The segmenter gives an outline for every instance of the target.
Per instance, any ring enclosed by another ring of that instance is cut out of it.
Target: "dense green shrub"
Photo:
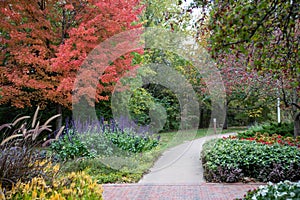
[[[67,134],[63,136],[63,137],[56,141],[51,143],[50,148],[60,160],[64,160],[73,159],[80,157],[93,157],[95,156],[92,151],[91,152],[85,144],[85,143],[81,141],[79,137],[77,135],[73,135],[71,136]]]
[[[149,124],[151,120],[149,116],[149,112],[152,106],[155,104],[154,99],[144,88],[138,88],[134,90],[129,102],[129,107],[130,113],[133,119],[140,125],[145,125]]]
[[[203,145],[203,150],[201,155],[204,169],[204,176],[208,182],[234,182],[241,179],[243,177],[251,177],[264,182],[268,181],[277,182],[284,180],[300,180],[300,151],[296,147],[288,146],[282,146],[278,144],[270,145],[261,144],[254,141],[237,140],[227,139],[219,139],[208,142]]]
[[[116,148],[115,150],[114,146],[111,141],[107,138],[105,134],[94,131],[96,132],[93,132],[89,131],[89,132],[78,134],[78,138],[84,143],[89,151],[98,156],[109,156],[115,153],[116,153]]]
[[[265,186],[261,186],[257,189],[252,190],[248,191],[244,198],[240,200],[253,200],[251,199],[260,200],[271,200],[275,199],[280,200],[299,200],[300,198],[300,181],[296,182],[284,181],[285,182],[280,182],[276,184],[270,183],[269,184]]]
[[[247,131],[238,133],[238,138],[245,138],[254,137],[256,133],[267,133],[271,135],[274,134],[280,135],[284,137],[293,137],[294,127],[293,123],[270,123],[272,124],[268,124],[260,126],[256,126],[251,128]]]
[[[158,145],[159,140],[146,132],[148,130],[141,130],[140,128],[141,133],[136,132],[138,127],[128,128],[132,126],[127,121],[123,119],[121,125],[116,124],[116,122],[112,121],[108,124],[96,123],[97,122],[87,124],[92,124],[87,127],[78,122],[77,126],[81,129],[77,129],[68,126],[68,128],[64,136],[57,141],[53,142],[50,147],[53,152],[62,160],[73,159],[77,157],[87,157],[104,156],[119,155],[123,156],[132,153],[138,153],[145,152],[150,150]]]
[[[151,136],[144,134],[146,135],[138,135],[130,129],[124,129],[123,131],[117,130],[113,131],[115,132],[108,131],[104,133],[109,140],[115,145],[122,150],[134,153],[138,153],[143,152],[150,150],[158,145],[159,140],[151,137]]]
[[[151,84],[146,86],[148,88],[139,88],[134,91],[129,103],[129,108],[131,116],[139,125],[149,125],[151,121],[151,111],[154,112],[157,116],[152,118],[152,120],[159,119],[155,123],[160,129],[153,129],[154,133],[158,133],[159,131],[163,131],[178,130],[180,123],[180,105],[178,100],[174,93],[170,90],[160,85],[155,85]]]

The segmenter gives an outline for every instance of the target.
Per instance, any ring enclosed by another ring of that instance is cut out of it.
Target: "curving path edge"
[[[205,141],[216,138],[226,137],[235,133],[229,133],[227,134],[220,134],[207,136],[194,140],[186,142],[175,147],[171,148],[164,152],[160,158],[155,162],[154,166],[150,169],[150,173],[146,174],[138,183],[145,184],[200,184],[206,182],[203,178],[203,172],[202,163],[200,160],[200,153],[202,150],[202,146]]]

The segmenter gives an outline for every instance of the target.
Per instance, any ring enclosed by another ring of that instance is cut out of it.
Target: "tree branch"
[[[278,2],[277,0],[276,0],[272,2],[272,5],[270,9],[260,20],[257,24],[257,25],[250,33],[249,37],[246,39],[239,40],[235,42],[226,43],[224,44],[225,43],[221,44],[226,47],[227,46],[229,46],[241,43],[248,42],[249,42],[252,37],[254,36],[257,31],[263,24],[263,23],[269,15],[271,15],[272,12],[276,10],[276,6]]]
[[[292,104],[291,102],[291,105],[295,106],[296,108],[300,110],[300,106],[297,104],[293,102]]]
[[[283,87],[283,81],[281,77],[280,80],[281,84],[281,88],[283,95],[283,100],[285,104],[286,107],[289,107],[290,105],[287,100],[286,95],[286,93]]]

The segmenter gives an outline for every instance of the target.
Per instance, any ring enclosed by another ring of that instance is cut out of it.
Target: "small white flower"
[[[260,189],[264,189],[266,187],[264,185],[260,185],[259,188]]]
[[[275,193],[275,197],[279,197],[283,196],[287,194],[287,192],[283,192],[281,193],[277,191]]]
[[[257,200],[256,196],[254,195],[252,198],[252,200]]]
[[[293,192],[291,192],[290,195],[291,197],[295,197],[295,193]]]
[[[263,196],[266,196],[267,192],[268,194],[268,189],[265,189],[261,190],[260,194]]]
[[[275,185],[271,182],[268,182],[269,187],[270,186],[271,186]]]

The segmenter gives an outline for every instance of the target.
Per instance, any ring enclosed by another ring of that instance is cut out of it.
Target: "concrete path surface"
[[[245,184],[241,183],[231,184],[227,184],[205,183],[203,176],[203,170],[200,159],[200,153],[204,142],[213,138],[218,138],[230,135],[233,133],[229,134],[215,135],[208,136],[188,142],[183,143],[164,152],[147,174],[136,184],[109,184],[103,185],[104,189],[104,200],[228,200],[238,198],[242,198],[245,193],[250,189],[258,188],[257,187],[262,184]]]
[[[150,173],[146,174],[140,181],[139,183],[144,184],[200,184],[204,182],[203,175],[203,169],[201,164],[200,155],[201,150],[204,142],[213,138],[218,138],[231,135],[234,133],[229,134],[225,134],[215,135],[208,136],[191,141],[186,142],[182,144],[172,148],[163,153],[161,157],[157,160],[154,166],[150,169]]]

